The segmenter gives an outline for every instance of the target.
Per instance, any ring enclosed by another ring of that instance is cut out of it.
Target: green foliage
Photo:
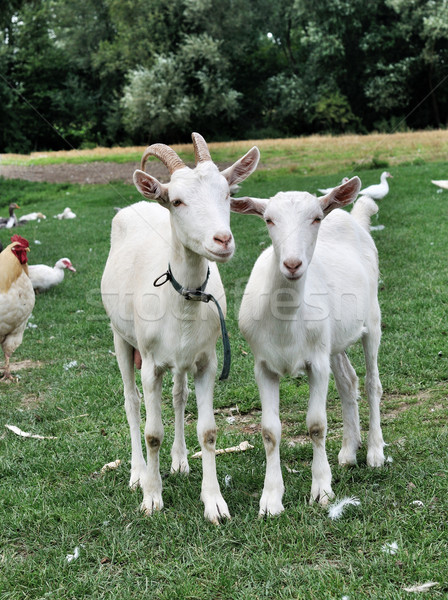
[[[406,84],[409,81],[410,75],[415,67],[416,59],[409,57],[397,63],[385,65],[377,65],[378,74],[369,81],[365,88],[365,92],[369,105],[379,112],[383,112],[398,109],[402,110],[408,106],[409,91]]]
[[[293,135],[296,131],[306,130],[312,117],[311,107],[312,103],[309,98],[306,87],[302,79],[292,73],[291,77],[284,73],[269,78],[267,89],[265,122],[289,135]]]
[[[160,56],[156,60],[151,70],[141,68],[133,71],[129,75],[129,83],[124,89],[122,102],[124,110],[124,123],[137,139],[149,141],[149,136],[153,135],[153,140],[170,136],[171,132],[182,130],[185,124],[189,124],[190,116],[194,107],[188,98],[184,96],[182,72],[177,68],[174,57],[164,57]]]
[[[317,132],[369,131],[400,120],[408,129],[446,126],[448,115],[448,90],[443,84],[447,75],[448,49],[447,3],[443,0],[369,0],[329,0],[325,2],[306,0],[220,0],[85,0],[80,4],[71,0],[9,0],[3,3],[0,19],[0,99],[3,108],[0,118],[0,151],[78,147],[85,144],[140,143],[156,137],[167,142],[186,141],[193,127],[216,139],[240,139],[266,131],[279,136],[294,136]]]
[[[142,68],[130,72],[128,85],[124,89],[123,102],[125,123],[137,140],[148,140],[185,138],[191,130],[199,129],[206,135],[218,129],[224,123],[235,119],[240,94],[230,88],[230,84],[225,75],[225,65],[220,52],[220,45],[207,35],[187,35],[177,55],[158,56],[150,70]]]
[[[324,131],[335,133],[339,133],[352,130],[359,130],[360,126],[360,119],[356,118],[352,111],[347,98],[342,96],[338,91],[336,93],[325,96],[319,99],[315,106],[315,114],[314,121],[318,123]]]

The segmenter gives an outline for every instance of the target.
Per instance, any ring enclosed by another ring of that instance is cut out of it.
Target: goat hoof
[[[180,460],[174,460],[172,461],[171,470],[171,474],[175,474],[178,473],[184,475],[188,475],[190,471],[188,462],[185,458]]]
[[[282,502],[281,496],[276,498],[273,496],[269,498],[264,494],[263,494],[260,501],[259,517],[270,516],[276,516],[282,513],[284,509]]]
[[[357,465],[357,461],[356,454],[350,453],[346,453],[341,451],[338,456],[338,462],[340,466],[345,467],[350,467],[355,466]]]
[[[163,510],[163,502],[161,496],[154,496],[147,499],[144,499],[141,505],[141,511],[145,513],[146,516],[151,516],[154,512]]]
[[[367,456],[367,463],[369,467],[378,468],[383,466],[385,461],[384,453],[383,452],[381,448],[381,451],[368,451]]]
[[[205,509],[204,514],[205,518],[215,525],[218,525],[226,519],[231,519],[230,513],[228,509],[227,505],[222,497],[214,500],[210,500],[205,503]]]
[[[328,505],[329,501],[335,497],[335,495],[330,487],[326,491],[325,489],[312,491],[309,503],[312,505],[316,500],[320,505],[324,507]]]

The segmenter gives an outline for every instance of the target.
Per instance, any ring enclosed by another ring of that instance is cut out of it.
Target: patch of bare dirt
[[[400,414],[412,408],[421,406],[430,399],[434,393],[434,390],[423,390],[418,392],[415,396],[401,395],[390,395],[383,398],[383,403],[387,403],[387,401],[398,402],[398,406],[395,408],[381,414],[383,419],[394,419]]]
[[[311,438],[307,435],[298,435],[296,436],[292,436],[289,438],[288,445],[292,447],[296,446],[297,445],[302,445],[311,444]]]
[[[26,369],[30,369],[37,368],[43,366],[43,363],[39,361],[23,360],[25,361],[11,361],[10,366],[13,377],[15,372],[20,371]],[[3,373],[3,367],[2,365],[0,375],[4,374]],[[8,380],[4,383],[10,382],[12,380]]]
[[[41,399],[38,397],[34,395],[30,395],[21,399],[21,407],[27,410],[33,410],[37,408],[41,403]]]
[[[40,361],[25,360],[23,361],[17,361],[19,362],[12,361],[10,365],[12,371],[18,371],[26,369],[30,369],[42,367],[44,363]]]
[[[140,168],[140,164],[136,162],[119,163],[109,162],[91,162],[80,164],[61,164],[22,166],[10,165],[0,166],[0,175],[6,179],[18,179],[35,182],[94,184],[105,184],[116,182],[133,183],[133,174],[136,169]],[[151,161],[146,164],[146,171],[162,182],[168,182],[169,174],[165,166],[159,161]],[[232,163],[221,163],[217,165],[221,171]],[[187,163],[187,166],[194,167],[194,163]]]

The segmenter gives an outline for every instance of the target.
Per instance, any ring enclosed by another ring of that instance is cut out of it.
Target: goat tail
[[[368,196],[360,196],[357,200],[352,209],[350,213],[366,231],[370,232],[370,220],[372,216],[378,212],[378,206],[372,198]]]

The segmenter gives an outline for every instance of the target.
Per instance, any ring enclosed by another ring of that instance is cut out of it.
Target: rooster
[[[29,249],[29,242],[17,234],[11,237],[11,243],[0,254],[0,343],[5,356],[5,368],[3,376],[0,381],[12,380],[10,369],[10,358],[12,354],[22,342],[24,330],[35,303],[35,295],[31,281],[28,276],[27,253]]]

